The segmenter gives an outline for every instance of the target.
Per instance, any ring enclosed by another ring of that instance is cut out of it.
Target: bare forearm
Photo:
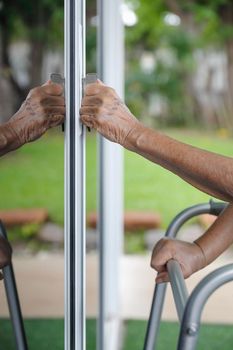
[[[202,250],[204,254],[206,260],[206,264],[210,263],[214,260],[230,246],[233,242],[233,204],[230,204],[218,218],[215,222],[207,231],[204,235],[195,241]]]
[[[105,86],[102,82],[98,81],[97,83],[88,85],[85,91],[85,96],[82,101],[82,106],[80,110],[81,121],[87,126],[95,129],[108,139],[119,144],[128,149],[137,153],[169,170],[199,189],[211,195],[229,202],[233,202],[233,159],[202,150],[182,143],[172,139],[151,129],[144,127],[132,114],[120,99],[114,90]]]
[[[167,136],[145,127],[141,125],[141,127],[137,129],[129,135],[127,142],[127,148],[137,153],[169,170],[200,190],[220,199],[230,202],[233,202],[233,159],[200,149],[191,146],[175,140]]]
[[[169,278],[166,267],[167,263],[170,259],[174,259],[178,261],[181,267],[184,277],[187,278],[195,272],[203,268],[214,260],[233,243],[233,204],[230,204],[218,218],[212,226],[200,237],[193,243],[170,238],[164,238],[157,242],[153,250],[151,261],[151,265],[158,273],[156,280],[157,283],[169,281]]]
[[[65,109],[65,103],[63,93],[63,87],[57,84],[54,84],[49,81],[47,83],[39,87],[32,89],[29,93],[18,112],[15,113],[8,122],[0,126],[0,156],[5,154],[20,147],[26,143],[34,141],[43,135],[47,130],[60,124],[64,121]]]
[[[15,134],[13,126],[9,123],[5,123],[7,124],[0,125],[0,156],[2,156],[7,153],[21,146],[21,144],[18,137]]]

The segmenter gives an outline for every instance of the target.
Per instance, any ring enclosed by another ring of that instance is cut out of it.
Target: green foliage
[[[233,32],[233,23],[227,21],[225,17],[228,10],[229,5],[229,1],[221,0],[214,0],[210,1],[207,1],[207,3],[196,2],[190,7],[190,11],[193,13],[194,19],[200,30],[200,34],[198,43],[203,46],[207,46],[215,44],[219,44],[223,45],[228,40],[232,38]],[[231,11],[230,7],[228,11]]]
[[[9,36],[13,38],[17,37],[18,38],[22,37],[37,40],[41,40],[45,45],[52,45],[61,46],[63,45],[64,27],[64,0],[42,0],[38,1],[18,0],[2,0],[1,3],[0,15],[1,23],[7,26],[7,31],[9,32]],[[95,0],[88,0],[87,4],[89,12],[93,12],[95,8]]]
[[[160,122],[172,125],[191,125],[200,121],[197,117],[200,113],[199,107],[196,100],[192,95],[190,79],[195,69],[194,53],[198,48],[219,47],[223,50],[233,37],[233,20],[231,15],[233,11],[233,4],[225,0],[193,1],[175,1],[168,2],[160,0],[155,1],[145,0],[128,0],[128,2],[134,9],[138,18],[138,23],[133,27],[126,29],[126,39],[128,47],[127,54],[127,59],[130,63],[127,64],[127,101],[129,105],[139,118],[150,114],[148,109],[152,92],[166,101],[168,106],[165,114],[160,115]],[[152,52],[156,63],[155,68],[149,74],[143,73],[140,63],[143,52]],[[168,25],[165,20],[165,15],[170,12],[174,13],[180,17],[181,21],[181,25],[177,26]],[[168,64],[165,60],[158,60],[156,54],[165,48],[174,58],[173,65]]]
[[[97,71],[97,65],[96,58],[97,60],[96,49],[96,28],[88,24],[86,34],[87,32],[86,41],[86,56],[87,60],[86,65],[86,70],[88,73]]]
[[[9,229],[9,233],[10,241],[13,242],[20,242],[22,241],[27,242],[35,238],[39,230],[40,226],[39,224],[31,223],[32,224],[27,224]]]
[[[139,22],[135,26],[126,28],[127,61],[126,76],[126,100],[134,113],[139,117],[147,115],[151,118],[148,107],[152,96],[154,93],[168,103],[166,112],[162,113],[157,121],[162,124],[191,125],[195,122],[200,110],[197,105],[197,99],[193,98],[190,89],[190,80],[195,68],[195,63],[193,55],[197,48],[220,47],[224,50],[233,37],[233,25],[232,21],[233,3],[226,0],[193,0],[189,1],[181,0],[168,1],[158,0],[154,1],[148,0],[125,0],[135,10]],[[40,50],[62,47],[64,39],[64,0],[43,0],[34,2],[26,0],[2,0],[0,10],[0,26],[7,46],[11,40],[26,39],[33,45],[38,43]],[[96,71],[96,28],[90,25],[90,19],[96,15],[96,0],[87,0],[87,72]],[[142,71],[140,63],[143,52],[150,52],[155,56],[156,64],[153,70],[148,74]],[[181,25],[177,26],[168,25],[164,19],[169,12],[176,13],[181,19]],[[173,65],[169,65],[165,60],[159,60],[156,56],[159,51],[166,49],[174,59]],[[42,63],[37,61],[37,66]],[[8,50],[5,48],[5,56]]]
[[[21,233],[22,231],[22,237],[25,239],[29,239],[35,237],[38,232],[40,225],[34,223],[30,223],[32,224],[29,224],[22,226]]]
[[[0,15],[1,23],[7,26],[8,34],[10,38],[16,38],[25,37],[31,40],[42,41],[45,45],[53,43],[59,44],[61,45],[62,41],[64,9],[64,4],[63,0],[44,0],[33,2],[34,1],[20,0],[15,1],[4,0],[2,3],[2,7],[0,11]]]
[[[64,11],[63,7],[59,7],[61,8],[57,8],[57,10],[52,13],[47,32],[45,35],[47,34],[48,43],[50,46],[63,47],[64,45]]]
[[[188,110],[190,104],[185,93],[185,77],[192,66],[191,54],[193,47],[193,41],[189,34],[180,27],[169,26],[165,23],[164,18],[168,9],[163,1],[152,2],[148,0],[142,0],[139,5],[136,1],[133,2],[138,19],[138,23],[135,27],[127,29],[126,34],[127,43],[129,48],[128,60],[131,62],[127,65],[126,100],[132,110],[139,118],[149,114],[148,107],[152,94],[162,97],[168,106],[166,113],[161,115],[157,122],[163,123],[180,124],[189,124],[193,117],[192,112]],[[154,69],[147,74],[141,69],[140,64],[141,56],[143,51],[148,51],[153,53],[156,63]],[[172,62],[167,62],[164,57],[158,58],[158,52],[162,50],[171,57]],[[190,113],[190,119],[186,119]]]
[[[133,5],[138,18],[138,24],[135,26],[127,30],[127,41],[133,45],[137,44],[142,45],[145,50],[149,49],[154,48],[159,45],[164,36],[164,25],[163,16],[166,10],[165,2],[161,0],[154,1],[148,0],[141,0],[140,2],[136,0],[128,1],[128,2]]]
[[[126,233],[125,238],[125,245],[124,252],[127,254],[145,254],[146,249],[145,251],[144,233],[142,232],[131,233],[133,232],[129,233]]]

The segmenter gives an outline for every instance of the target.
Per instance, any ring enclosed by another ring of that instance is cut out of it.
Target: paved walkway
[[[14,265],[24,317],[63,317],[64,310],[63,305],[64,294],[63,291],[63,256],[59,255],[42,253],[35,257],[14,257]],[[154,284],[155,273],[149,267],[150,255],[143,256],[123,256],[121,260],[121,282],[122,286],[121,291],[121,310],[122,316],[126,319],[148,319]],[[203,316],[203,321],[210,322],[229,323],[233,323],[233,305],[232,301],[233,291],[233,283],[229,283],[217,291],[210,299],[205,309]],[[87,313],[89,317],[95,317],[97,309],[97,270],[98,262],[95,254],[89,254],[87,260]],[[209,267],[191,277],[187,283],[189,291],[209,271],[230,262],[228,254],[219,259]],[[170,320],[177,320],[176,312],[174,306],[170,290],[169,289],[163,314],[163,319]],[[0,283],[0,317],[9,315],[8,314],[3,285],[4,284]]]

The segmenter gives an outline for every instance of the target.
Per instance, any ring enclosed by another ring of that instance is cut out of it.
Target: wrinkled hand
[[[80,110],[81,121],[88,127],[96,129],[98,132],[111,141],[117,143],[129,149],[129,144],[128,140],[131,133],[142,126],[141,125],[138,120],[134,117],[113,89],[108,87],[99,80],[95,83],[87,85],[85,91],[85,95],[82,101],[82,106]]]
[[[54,84],[49,81],[42,86],[32,89],[29,93],[26,99],[17,113],[11,118],[7,124],[9,129],[17,140],[19,146],[37,139],[44,134],[47,130],[60,124],[64,121],[65,111],[65,103],[63,95],[63,87],[57,84]]]
[[[8,241],[1,237],[0,238],[0,269],[1,269],[10,263],[11,260],[12,250],[8,242]],[[0,281],[3,277],[0,271]]]
[[[203,252],[197,244],[181,241],[174,239],[162,238],[155,246],[152,254],[151,263],[151,267],[155,269],[158,273],[156,280],[157,283],[168,282],[169,278],[166,266],[167,262],[171,259],[175,259],[180,265],[185,279],[195,272],[201,269],[206,266],[206,260]]]

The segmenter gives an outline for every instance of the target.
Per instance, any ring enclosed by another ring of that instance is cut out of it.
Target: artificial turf
[[[64,337],[63,328],[63,320],[59,319],[28,319],[24,321],[30,350],[64,350],[63,341]],[[197,350],[233,350],[233,327],[229,325],[204,324],[201,327]],[[147,323],[144,321],[125,321],[124,343],[123,350],[142,350],[146,327]],[[157,350],[175,350],[176,348],[179,328],[178,323],[170,322],[162,322],[159,335]],[[0,350],[15,350],[12,331],[10,321],[5,319],[0,319]],[[96,320],[87,320],[87,350],[95,350]]]

